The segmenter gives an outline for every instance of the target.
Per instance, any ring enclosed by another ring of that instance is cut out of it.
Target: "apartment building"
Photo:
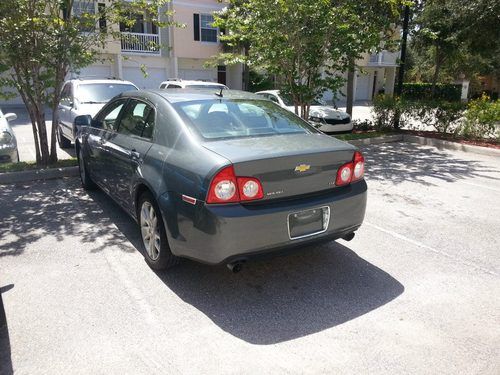
[[[224,5],[216,0],[173,0],[168,6],[174,13],[174,20],[186,26],[182,28],[178,27],[159,28],[138,14],[134,27],[119,26],[122,36],[120,42],[110,42],[103,52],[104,61],[90,66],[74,74],[80,76],[112,76],[131,81],[141,88],[157,88],[161,82],[169,78],[177,78],[195,80],[203,80],[223,83],[234,89],[242,89],[242,66],[230,66],[206,67],[205,63],[220,51],[219,30],[213,26],[213,12],[221,10]],[[162,46],[162,48],[151,48],[151,42]],[[145,67],[147,72],[146,77],[141,67]],[[100,4],[95,4],[96,9]]]

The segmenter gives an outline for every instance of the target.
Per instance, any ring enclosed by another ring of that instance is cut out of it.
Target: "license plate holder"
[[[290,213],[287,218],[287,223],[289,238],[293,240],[320,234],[327,230],[330,218],[330,206],[324,206],[322,207],[314,208]]]

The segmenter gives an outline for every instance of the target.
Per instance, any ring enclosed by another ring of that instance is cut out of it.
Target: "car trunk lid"
[[[264,137],[244,138],[205,142],[204,147],[226,158],[233,163],[236,175],[258,178],[262,184],[264,192],[264,200],[291,197],[330,189],[335,187],[336,172],[341,165],[352,160],[355,149],[353,146],[322,134],[302,134],[298,135],[285,135]]]

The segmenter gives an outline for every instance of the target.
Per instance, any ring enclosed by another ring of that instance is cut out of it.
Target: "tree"
[[[308,119],[310,103],[327,90],[338,91],[344,81],[341,75],[363,52],[381,48],[381,42],[388,39],[392,33],[400,7],[401,0],[278,0],[271,3],[265,0],[231,0],[229,6],[216,16],[216,25],[227,32],[220,38],[230,49],[218,56],[227,64],[239,62],[247,64],[254,68],[262,69],[275,76],[284,94],[290,96],[295,105],[295,112]]]
[[[99,49],[104,47],[107,43],[120,38],[119,24],[131,26],[136,22],[132,15],[140,14],[158,26],[167,26],[166,18],[170,13],[167,9],[160,15],[157,10],[171,0],[148,0],[108,1],[104,7],[95,0],[12,0],[0,2],[0,73],[5,72],[0,81],[0,87],[10,87],[18,91],[28,111],[31,120],[36,152],[36,160],[39,165],[44,166],[57,161],[56,144],[56,132],[58,120],[58,113],[57,109],[63,84],[70,70],[76,71],[99,59]],[[51,144],[49,150],[45,111],[45,105],[49,105],[52,110]]]
[[[415,11],[414,27],[411,38],[410,51],[411,68],[410,73],[414,80],[432,81],[434,89],[437,82],[447,82],[452,81],[462,74],[472,79],[478,74],[500,74],[500,29],[498,25],[498,15],[500,11],[500,2],[493,0],[470,0],[466,2],[458,0],[423,0],[418,2]]]

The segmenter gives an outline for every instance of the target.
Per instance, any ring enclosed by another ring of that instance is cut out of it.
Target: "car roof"
[[[217,86],[226,87],[226,85],[215,82],[206,81],[194,80],[166,80],[168,81],[164,81],[160,84],[169,84],[190,85],[198,85]]]
[[[262,93],[274,94],[279,95],[280,91],[278,90],[264,90],[262,91],[256,92],[256,94],[264,94]]]
[[[69,82],[73,82],[77,83],[81,85],[82,84],[127,84],[132,85],[137,87],[135,84],[129,81],[117,79],[96,78],[96,79],[77,78],[67,81]]]
[[[175,103],[202,100],[225,99],[238,99],[259,100],[263,100],[262,98],[252,93],[238,90],[231,90],[225,89],[222,93],[222,97],[219,96],[221,92],[220,90],[208,89],[186,89],[171,89],[167,90],[157,89],[133,91],[128,91],[120,95],[126,97],[130,96],[141,97],[141,95],[148,96],[152,94],[160,96],[171,103]]]

